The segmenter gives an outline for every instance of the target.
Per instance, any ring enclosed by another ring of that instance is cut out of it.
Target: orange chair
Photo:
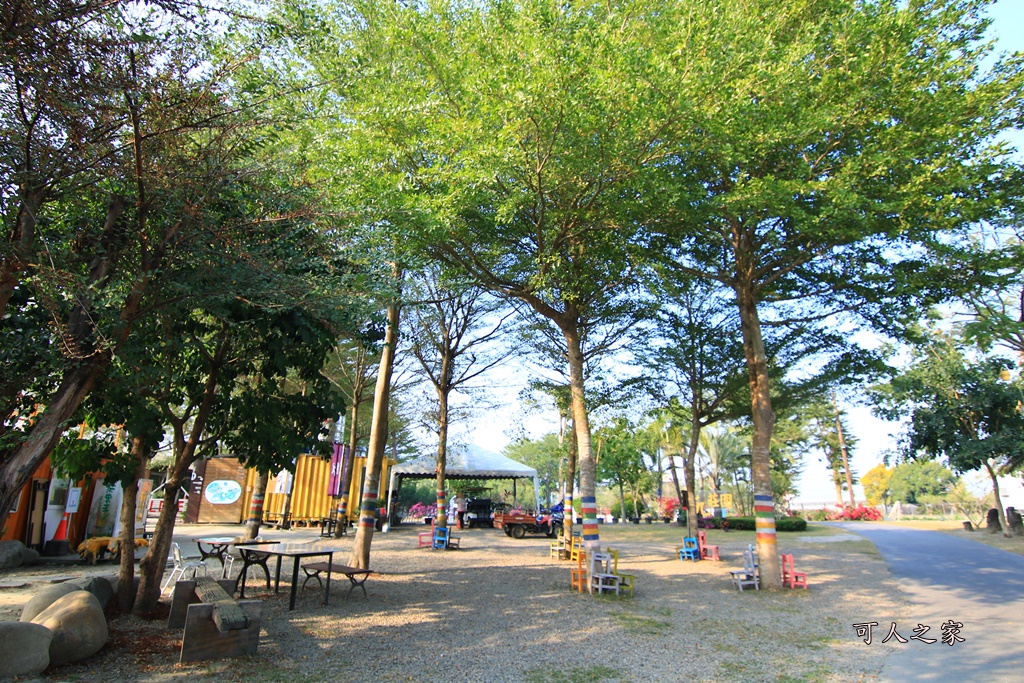
[[[719,546],[717,545],[707,545],[706,540],[706,532],[703,530],[698,530],[697,535],[701,559],[716,561],[720,561]]]
[[[571,589],[576,589],[582,592],[588,589],[588,566],[586,563],[586,551],[581,549],[576,554],[577,566],[571,569]]]
[[[783,586],[791,588],[796,588],[801,586],[806,590],[808,586],[807,576],[807,572],[798,572],[794,570],[794,559],[792,554],[781,554]]]

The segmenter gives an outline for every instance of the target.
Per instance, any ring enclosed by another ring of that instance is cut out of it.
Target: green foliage
[[[558,444],[558,435],[554,433],[546,433],[538,439],[521,439],[510,444],[503,450],[503,455],[511,459],[529,466],[537,470],[540,486],[542,499],[547,500],[551,494],[557,491],[564,468],[563,460],[568,454],[568,441]]]
[[[957,478],[950,470],[936,462],[928,460],[918,460],[899,464],[892,471],[888,486],[890,498],[894,501],[915,504],[935,502],[941,499]]]
[[[1022,394],[1021,377],[1009,382],[1000,379],[1010,366],[1009,360],[999,357],[977,357],[957,334],[936,330],[916,348],[910,366],[887,384],[875,388],[873,392],[877,412],[888,419],[910,418],[900,447],[905,458],[943,458],[955,472],[965,472],[988,467],[991,460],[996,468],[1014,469],[1024,464],[1024,414],[1018,407]]]
[[[807,527],[807,520],[800,517],[775,517],[776,529],[779,531],[806,531]],[[756,518],[752,517],[726,517],[730,530],[737,530],[752,531],[756,530]]]

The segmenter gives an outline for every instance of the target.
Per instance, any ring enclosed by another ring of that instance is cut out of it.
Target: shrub
[[[799,532],[806,531],[807,527],[807,522],[804,518],[793,516],[795,517],[784,517],[776,519],[776,527],[777,531],[792,531]]]
[[[776,531],[806,531],[807,523],[804,519],[797,517],[784,517],[780,518],[776,518]],[[728,517],[726,520],[731,530],[756,530],[756,521],[754,517]]]
[[[830,510],[827,514],[827,519],[831,521],[880,521],[883,515],[876,508],[859,505],[855,507],[847,505],[840,510]]]

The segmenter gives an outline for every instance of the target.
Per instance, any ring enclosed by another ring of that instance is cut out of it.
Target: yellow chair
[[[619,553],[616,549],[606,548],[605,551],[612,555],[612,573],[619,577],[620,581],[619,584],[620,590],[628,590],[630,597],[634,597],[634,591],[635,575],[622,573],[618,572],[618,565]]]
[[[571,540],[569,559],[572,560],[578,560],[581,553],[584,552],[581,537],[574,535]]]

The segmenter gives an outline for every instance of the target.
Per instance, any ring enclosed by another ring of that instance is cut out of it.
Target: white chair
[[[207,568],[203,560],[192,560],[186,561],[182,559],[180,548],[178,542],[172,542],[172,546],[173,568],[164,581],[161,587],[161,596],[165,593],[168,587],[172,587],[177,580],[184,578],[186,572],[192,569],[192,577],[195,578],[201,568],[203,576],[207,576]]]
[[[745,586],[753,586],[755,590],[759,590],[759,579],[758,566],[755,556],[755,549],[753,545],[749,545],[747,550],[743,551],[744,567],[742,570],[734,570],[730,571],[733,584],[738,590],[742,592]]]

